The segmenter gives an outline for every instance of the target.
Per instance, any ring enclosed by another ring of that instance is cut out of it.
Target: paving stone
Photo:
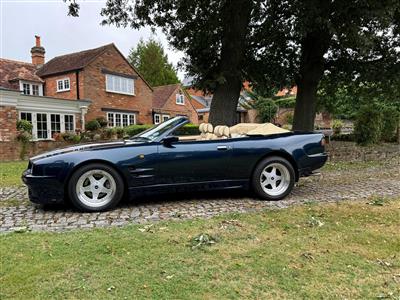
[[[88,229],[96,227],[118,227],[130,224],[141,224],[169,219],[176,220],[198,218],[208,218],[225,213],[238,213],[258,211],[268,209],[284,209],[290,206],[303,204],[311,202],[339,202],[345,200],[355,200],[364,199],[372,196],[389,197],[400,197],[400,166],[397,160],[393,160],[394,163],[386,162],[381,165],[355,170],[325,171],[321,177],[302,178],[290,195],[286,199],[279,201],[264,202],[253,198],[244,192],[230,192],[226,195],[218,192],[190,195],[162,195],[159,199],[155,196],[137,201],[125,203],[111,211],[99,213],[81,213],[66,207],[41,207],[27,202],[28,195],[26,187],[12,187],[0,188],[0,201],[13,200],[12,204],[20,199],[21,205],[0,207],[0,233],[29,230],[34,231],[65,231],[77,229]]]

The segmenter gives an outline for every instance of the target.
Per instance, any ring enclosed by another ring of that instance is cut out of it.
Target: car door
[[[220,140],[198,141],[188,141],[186,142],[180,141],[167,146],[162,143],[158,146],[158,151],[159,157],[157,175],[157,181],[162,184],[176,184],[183,183],[206,182],[225,180],[230,179],[230,160],[232,156],[233,149],[232,144],[229,139],[222,139]]]

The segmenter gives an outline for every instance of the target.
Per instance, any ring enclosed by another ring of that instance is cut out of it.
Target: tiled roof
[[[36,70],[36,66],[30,63],[23,62],[6,59],[0,58],[0,86],[4,88],[19,90],[19,86],[17,80],[22,80],[38,82],[44,82],[41,78],[35,74]]]
[[[55,57],[45,64],[38,70],[37,74],[42,77],[54,74],[77,70],[81,69],[91,62],[95,58],[108,48],[114,46],[113,44],[109,44],[100,47],[83,51],[73,53]]]
[[[205,107],[210,107],[212,99],[212,98],[208,96],[204,96],[190,95],[192,98],[193,99],[198,102]]]
[[[153,98],[153,108],[159,109],[162,108],[167,101],[171,95],[176,89],[180,87],[180,83],[176,84],[166,85],[162,86],[154,87]]]

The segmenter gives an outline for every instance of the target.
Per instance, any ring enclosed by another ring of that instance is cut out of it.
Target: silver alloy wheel
[[[109,203],[113,198],[115,194],[116,190],[116,183],[112,175],[106,171],[98,169],[94,169],[86,172],[80,176],[77,182],[76,187],[76,192],[77,196],[81,202],[87,206],[92,207],[100,207]]]
[[[261,173],[260,178],[260,183],[262,188],[264,192],[271,196],[278,196],[284,193],[288,188],[290,184],[290,174],[288,168],[284,165],[280,163],[272,163],[267,165]]]

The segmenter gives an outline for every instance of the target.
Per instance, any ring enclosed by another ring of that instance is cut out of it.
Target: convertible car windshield
[[[181,124],[182,125],[188,122],[186,118],[182,117],[174,117],[147,130],[141,133],[130,138],[130,140],[142,140],[151,142],[159,140],[162,137],[166,135],[179,125]]]

